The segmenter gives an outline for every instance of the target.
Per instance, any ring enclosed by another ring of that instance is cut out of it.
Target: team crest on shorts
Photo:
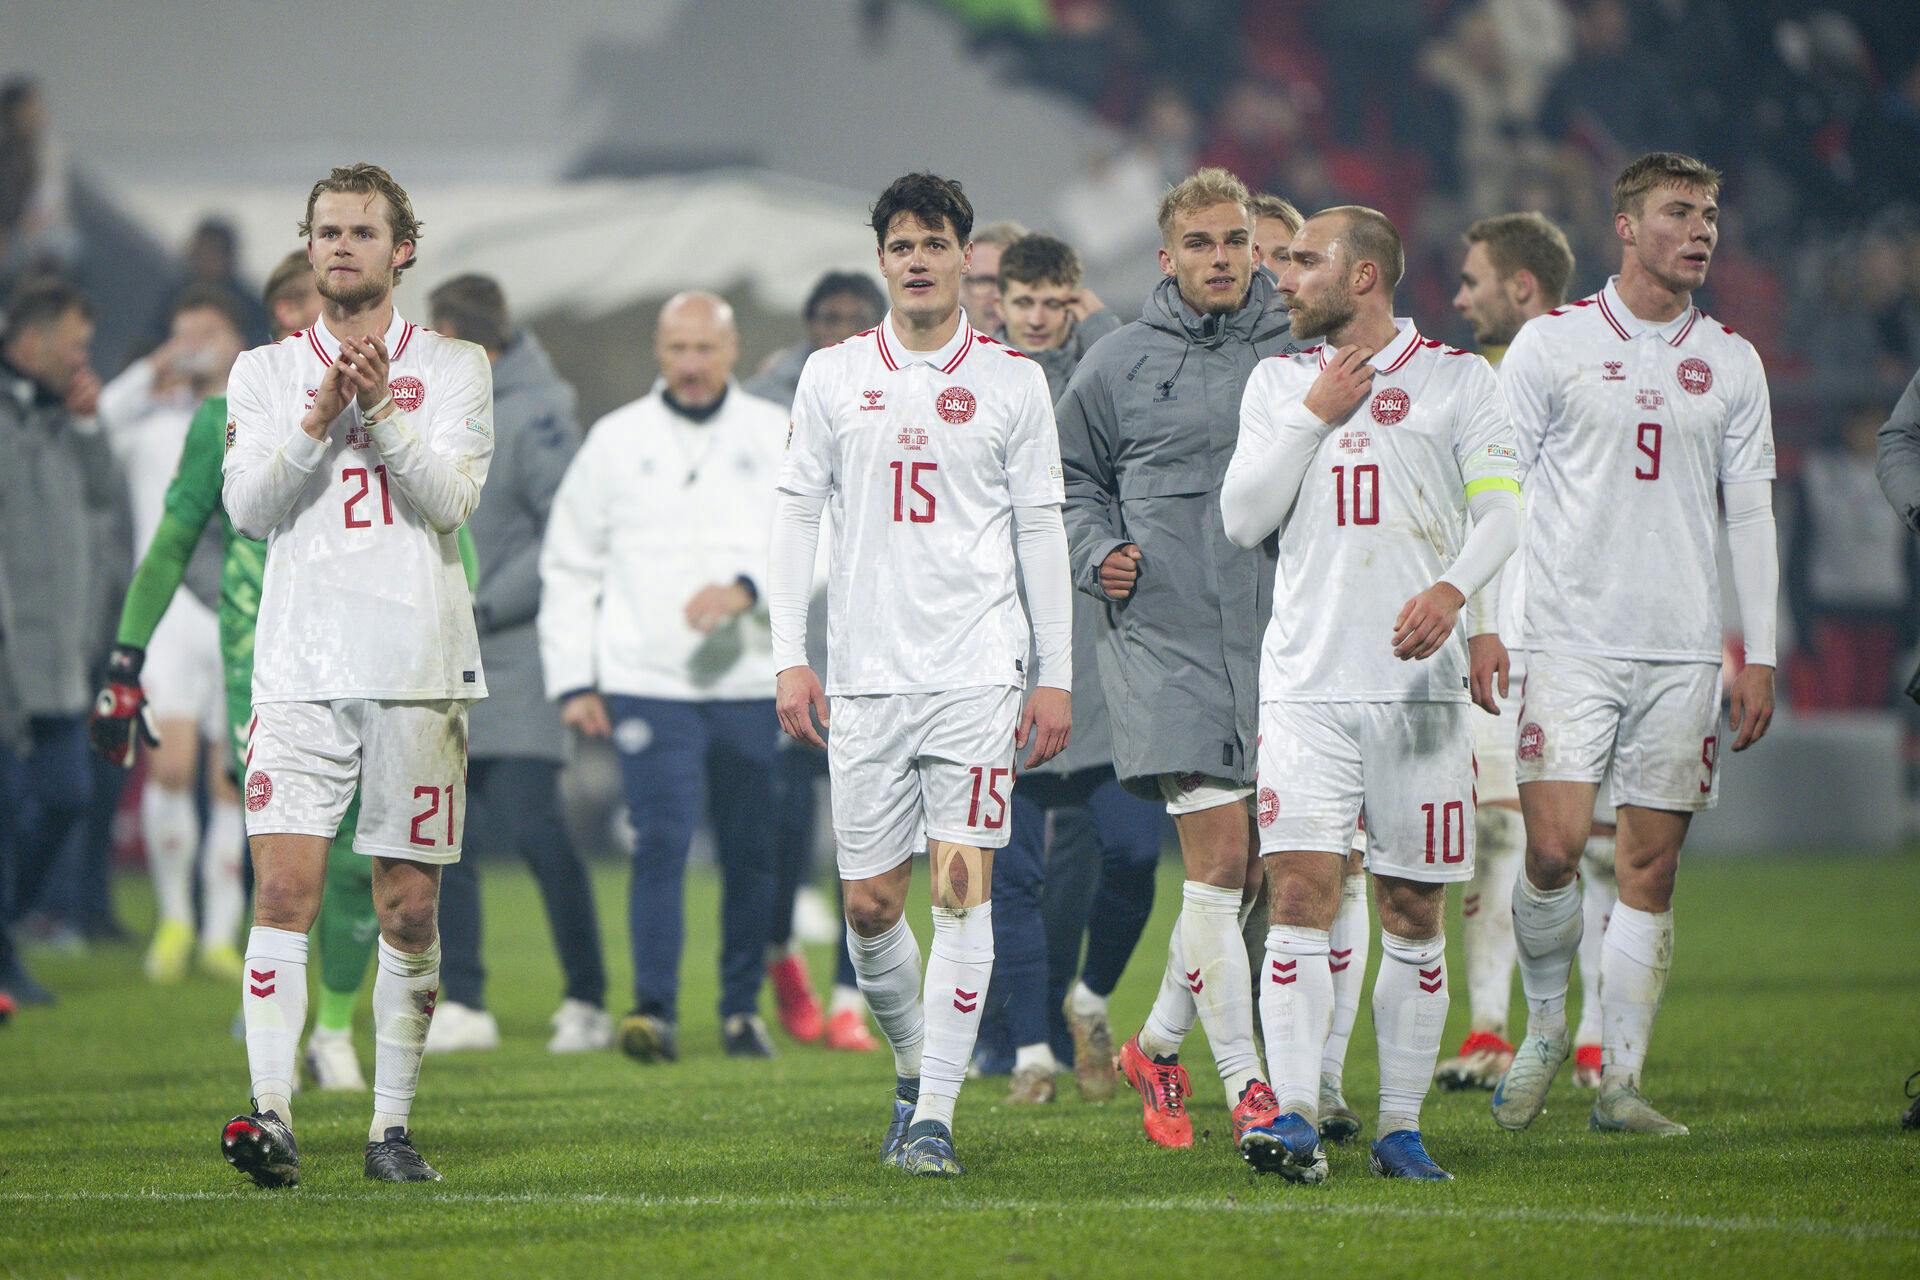
[[[1403,421],[1410,409],[1410,395],[1399,387],[1388,387],[1375,394],[1370,406],[1370,412],[1373,420],[1382,425],[1391,425]]]
[[[977,402],[973,393],[965,387],[954,386],[937,393],[935,400],[936,413],[949,424],[960,425],[972,420],[977,408]]]
[[[1258,793],[1257,815],[1258,825],[1262,828],[1270,827],[1277,818],[1281,802],[1276,792],[1270,787],[1261,787]]]
[[[273,786],[270,776],[264,771],[256,771],[250,774],[246,782],[245,801],[248,812],[258,812],[265,808],[272,798]]]
[[[1702,395],[1709,391],[1713,383],[1713,375],[1707,363],[1696,357],[1689,357],[1681,362],[1676,369],[1676,376],[1682,389],[1692,395]]]
[[[402,412],[410,412],[420,407],[426,396],[426,389],[422,380],[409,374],[390,380],[389,388],[395,404]]]
[[[1521,730],[1518,740],[1517,754],[1519,759],[1532,761],[1541,758],[1544,745],[1544,731],[1537,722],[1529,722]]]

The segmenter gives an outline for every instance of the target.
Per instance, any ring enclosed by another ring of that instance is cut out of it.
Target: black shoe
[[[751,1014],[736,1014],[725,1018],[722,1039],[724,1052],[730,1057],[773,1058],[774,1052],[767,1029],[759,1016]]]
[[[369,1179],[397,1182],[440,1181],[442,1176],[429,1165],[412,1144],[409,1131],[401,1126],[386,1128],[384,1140],[367,1144],[365,1156],[365,1176]]]
[[[619,1045],[626,1055],[640,1062],[677,1061],[677,1037],[674,1023],[655,1015],[635,1012],[622,1019],[619,1028]]]
[[[246,1174],[259,1186],[271,1188],[295,1186],[299,1179],[298,1153],[291,1128],[272,1110],[232,1118],[223,1129],[221,1144],[223,1155],[234,1168]]]

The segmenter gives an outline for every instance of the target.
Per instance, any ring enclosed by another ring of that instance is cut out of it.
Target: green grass
[[[530,880],[497,863],[486,874],[491,998],[508,1044],[499,1053],[428,1059],[414,1121],[422,1148],[447,1177],[437,1186],[370,1185],[359,1172],[369,1099],[306,1093],[295,1102],[304,1164],[300,1188],[271,1194],[246,1185],[219,1157],[218,1128],[246,1099],[244,1050],[227,1035],[235,995],[207,979],[165,991],[144,983],[133,947],[36,961],[61,1003],[0,1028],[0,1274],[106,1276],[828,1275],[1385,1276],[1487,1275],[1920,1275],[1920,1134],[1899,1133],[1900,1082],[1919,1061],[1915,859],[1808,858],[1794,861],[1698,861],[1683,872],[1677,957],[1648,1072],[1651,1096],[1694,1129],[1686,1140],[1635,1140],[1587,1133],[1587,1099],[1563,1076],[1545,1116],[1523,1136],[1496,1130],[1483,1095],[1434,1094],[1425,1113],[1429,1146],[1459,1180],[1443,1187],[1388,1184],[1367,1173],[1363,1149],[1335,1151],[1330,1186],[1304,1189],[1250,1174],[1228,1144],[1225,1102],[1198,1034],[1185,1055],[1197,1085],[1195,1149],[1171,1154],[1146,1144],[1129,1094],[1101,1107],[1068,1096],[1048,1109],[1001,1108],[1002,1081],[969,1084],[956,1125],[967,1176],[953,1184],[917,1183],[875,1163],[891,1076],[885,1055],[851,1058],[783,1043],[773,1064],[737,1063],[718,1054],[710,925],[689,950],[680,1064],[646,1069],[613,1054],[554,1059],[542,1049],[559,979]],[[1179,890],[1168,866],[1156,915],[1115,1002],[1116,1031],[1130,1033],[1150,1001]],[[608,866],[598,881],[617,993],[625,986],[623,880]],[[1361,1015],[1347,1090],[1368,1120],[1376,1079],[1368,1016]],[[695,878],[692,920],[713,920],[714,882]],[[1463,1032],[1466,1004],[1456,951],[1452,1043]],[[123,888],[145,910],[144,882]]]

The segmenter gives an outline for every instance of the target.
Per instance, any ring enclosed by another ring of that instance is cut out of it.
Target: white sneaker
[[[550,1053],[575,1053],[611,1049],[614,1036],[613,1024],[609,1014],[604,1009],[580,1000],[567,998],[551,1019],[553,1034],[547,1046]]]
[[[1517,1048],[1511,1065],[1496,1085],[1491,1100],[1492,1116],[1503,1129],[1524,1130],[1543,1110],[1548,1091],[1555,1076],[1570,1054],[1571,1040],[1564,1032],[1556,1039],[1530,1031]]]
[[[793,925],[793,935],[801,944],[824,945],[838,942],[840,938],[840,917],[838,912],[830,906],[824,894],[815,886],[805,885],[796,892]]]
[[[367,1085],[355,1052],[350,1031],[331,1031],[316,1028],[309,1036],[304,1055],[304,1061],[315,1089],[321,1091],[365,1092]]]
[[[444,1002],[439,1004],[432,1018],[423,1050],[428,1054],[467,1051],[485,1051],[500,1048],[500,1038],[496,1020],[491,1013],[455,1003]]]
[[[1647,1102],[1634,1084],[1604,1084],[1590,1114],[1590,1129],[1602,1132],[1620,1132],[1666,1136],[1686,1136],[1689,1132],[1687,1127],[1662,1115]]]

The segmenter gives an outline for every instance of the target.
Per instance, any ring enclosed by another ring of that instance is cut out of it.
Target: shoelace
[[[1156,1065],[1156,1080],[1160,1109],[1164,1112],[1175,1115],[1182,1114],[1184,1109],[1183,1096],[1192,1091],[1184,1066],[1167,1069]]]

